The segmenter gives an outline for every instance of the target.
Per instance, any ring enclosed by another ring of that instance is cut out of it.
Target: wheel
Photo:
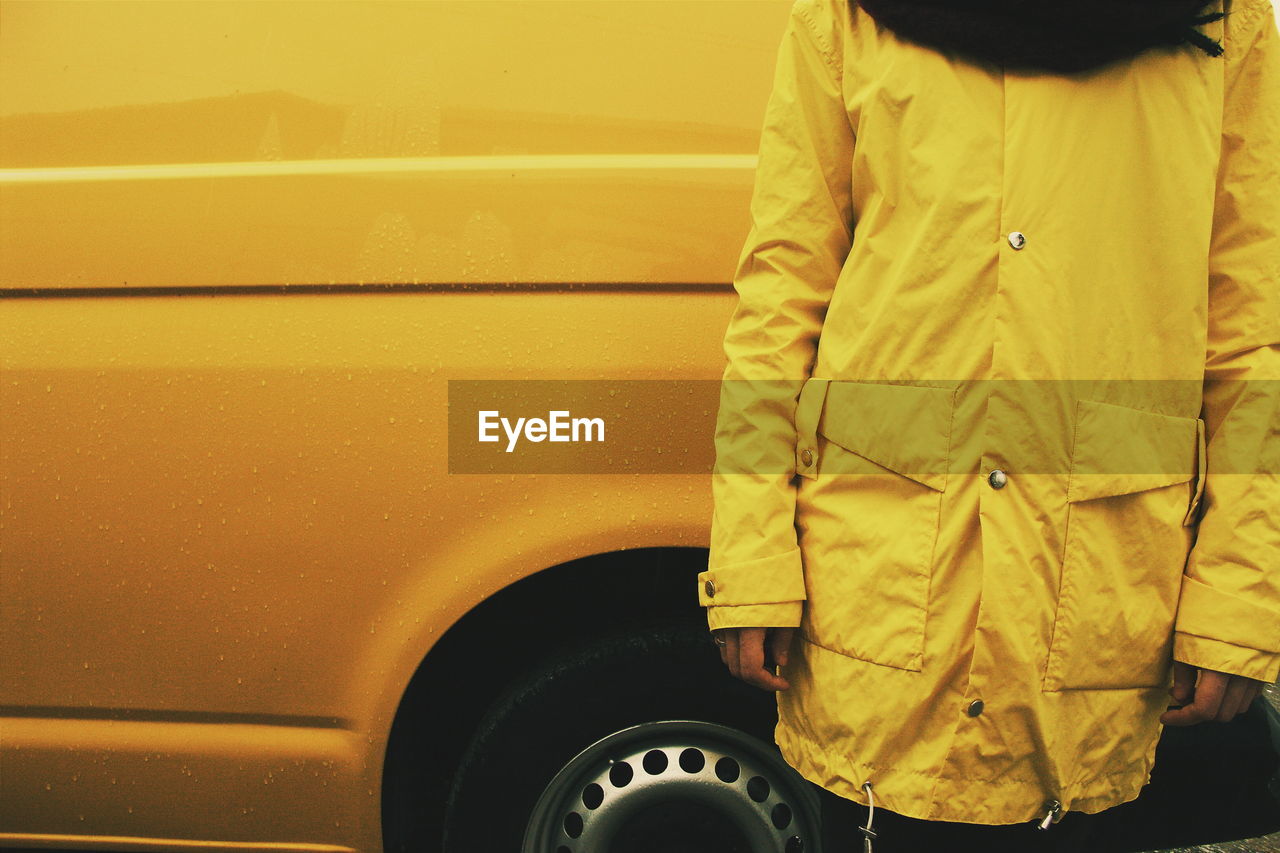
[[[764,743],[736,729],[695,721],[666,721],[641,724],[604,737],[565,765],[544,791],[530,815],[521,853],[572,853],[598,851],[613,853],[649,853],[653,851],[785,851],[795,853],[813,847],[813,838],[804,818],[803,785],[789,778],[792,772]]]
[[[549,853],[810,853],[819,849],[818,802],[808,784],[783,762],[771,740],[777,713],[773,696],[730,678],[712,644],[704,622],[648,625],[557,651],[510,687],[486,714],[460,763],[445,810],[444,853],[490,853],[501,850]]]

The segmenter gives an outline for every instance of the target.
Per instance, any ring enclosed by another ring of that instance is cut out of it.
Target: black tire
[[[769,770],[777,797],[789,797],[780,807],[774,799],[758,805],[797,813],[789,828],[806,837],[787,838],[766,849],[816,851],[816,799],[801,778],[783,764],[772,742],[776,711],[774,696],[732,678],[721,662],[704,623],[670,622],[646,625],[558,650],[511,686],[487,712],[462,759],[446,805],[443,853],[495,853],[520,850],[535,807],[545,816],[548,800],[538,801],[558,773],[563,780],[585,768],[582,752],[606,737],[640,725],[647,736],[672,730],[646,725],[660,721],[692,721],[685,736],[709,745],[707,756],[725,758],[737,751],[745,769],[775,762]],[[762,849],[758,829],[753,843],[743,839],[741,803],[709,802],[686,796],[692,785],[674,766],[679,748],[667,750],[672,759],[670,778],[636,773],[661,796],[649,795],[650,807],[641,810],[632,802],[630,819],[608,850],[587,848],[586,839],[539,842],[536,849],[554,853],[616,853],[641,847],[670,853],[746,853]],[[610,789],[608,802],[618,804],[616,813],[626,814],[625,797],[638,798],[638,784],[624,795]],[[745,803],[746,777],[730,786]],[[753,755],[749,738],[755,738],[768,756]],[[699,727],[703,722],[729,728]],[[751,736],[737,743],[738,732]]]

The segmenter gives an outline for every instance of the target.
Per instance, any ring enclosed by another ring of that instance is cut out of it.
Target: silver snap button
[[[1008,480],[1007,475],[1001,469],[995,469],[990,472],[987,479],[991,487],[995,489],[999,489],[1004,487]]]
[[[801,454],[801,460],[804,466],[810,466],[813,462],[813,453],[808,449],[804,449]]]
[[[1022,232],[1014,231],[1008,235],[1008,241],[1014,249],[1019,249],[1023,248],[1026,242],[1025,236]]]
[[[985,706],[982,700],[975,700],[967,707],[967,713],[969,717],[978,717],[983,711]]]
[[[715,583],[709,579],[704,582],[704,590],[707,597],[710,598],[714,597],[716,590]]]

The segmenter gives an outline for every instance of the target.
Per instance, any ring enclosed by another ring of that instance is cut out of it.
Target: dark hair
[[[1096,68],[1152,48],[1190,44],[1209,56],[1222,56],[1222,45],[1199,30],[1199,26],[1226,17],[1226,11],[1203,12],[1204,8],[1218,0],[1068,0],[1033,2],[1022,0],[971,0],[963,4],[948,0],[848,0],[899,37],[938,50],[1010,68],[1045,70],[1055,72],[1075,72]]]

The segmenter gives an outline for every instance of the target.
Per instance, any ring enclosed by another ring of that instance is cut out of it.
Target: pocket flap
[[[1070,502],[1127,494],[1189,481],[1197,476],[1199,419],[1167,415],[1099,401],[1077,400],[1074,441],[1067,497]]]
[[[829,384],[818,432],[835,444],[894,472],[939,491],[945,490],[950,447],[954,389],[922,386],[832,380]]]

